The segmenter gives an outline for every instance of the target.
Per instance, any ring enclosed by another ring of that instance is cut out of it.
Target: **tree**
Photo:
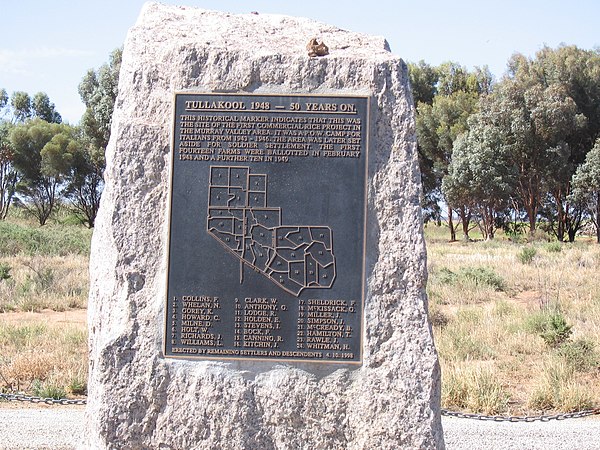
[[[432,104],[437,91],[436,87],[439,79],[439,74],[436,68],[435,68],[421,60],[417,63],[408,63],[408,67],[409,79],[415,105],[419,103]]]
[[[51,103],[49,98],[47,94],[42,92],[38,92],[33,98],[31,105],[33,111],[33,115],[47,122],[52,123],[61,123],[62,121],[61,115],[55,110],[55,105]]]
[[[15,193],[18,176],[13,164],[14,152],[9,137],[10,130],[12,126],[9,122],[1,121],[0,124],[0,220],[4,220],[7,215]]]
[[[494,238],[497,220],[500,213],[508,207],[511,190],[511,175],[508,171],[505,149],[501,144],[498,133],[492,128],[486,127],[485,121],[478,112],[469,119],[471,126],[469,131],[461,135],[455,140],[452,155],[447,174],[442,183],[442,189],[449,204],[454,207],[464,205],[474,212],[478,221],[484,239],[489,240]]]
[[[534,79],[526,77],[511,78],[507,77],[498,84],[488,100],[481,104],[481,115],[476,116],[490,132],[498,134],[498,141],[503,148],[502,153],[506,153],[509,172],[513,174],[514,195],[525,210],[529,220],[530,232],[535,232],[539,209],[551,184],[558,179],[560,170],[568,163],[568,146],[565,141],[569,133],[576,125],[576,105],[561,85],[543,86]]]
[[[415,78],[418,90],[424,98],[429,98],[432,92],[435,94],[430,104],[422,102],[417,105],[417,131],[421,169],[425,170],[427,184],[430,194],[429,202],[438,204],[443,200],[442,181],[447,174],[452,155],[453,145],[458,136],[468,130],[467,118],[476,111],[479,97],[491,91],[492,77],[487,68],[476,68],[472,73],[453,61],[442,64],[435,69],[437,79],[434,91],[426,84],[434,79],[424,63],[417,66]],[[456,229],[453,222],[453,212],[457,210],[462,226],[464,239],[468,239],[471,214],[467,205],[451,205],[446,201],[448,208],[448,222],[451,240],[456,240]]]
[[[8,104],[9,98],[7,92],[4,88],[1,88],[0,91],[0,111],[2,111]]]
[[[417,132],[419,143],[425,156],[432,162],[432,169],[437,185],[441,188],[442,180],[447,174],[451,158],[453,145],[457,137],[468,130],[467,119],[476,109],[478,98],[476,93],[458,91],[446,96],[439,95],[434,98],[433,105],[419,104],[417,120]],[[457,208],[463,227],[463,236],[468,239],[468,225],[470,217],[467,208],[463,204]],[[451,240],[456,240],[456,233],[452,218],[453,208],[449,206],[448,211],[448,218],[451,236]]]
[[[23,122],[28,119],[32,117],[32,109],[30,96],[26,92],[20,91],[15,91],[11,97],[11,103],[10,103],[16,122]]]
[[[57,134],[44,147],[41,152],[42,164],[46,173],[51,173],[61,177],[64,185],[63,194],[71,203],[75,210],[83,216],[83,220],[89,228],[93,228],[99,206],[103,183],[102,175],[105,164],[104,157],[104,151],[94,146],[88,138],[83,135],[81,128],[69,127],[64,127],[61,133]]]
[[[585,208],[594,224],[596,229],[596,233],[597,243],[600,243],[600,138],[592,149],[587,155],[585,161],[577,170],[572,179],[573,190],[570,200],[581,205]]]
[[[15,126],[11,131],[9,135],[14,154],[13,163],[21,175],[17,188],[18,195],[23,198],[25,208],[38,219],[39,225],[44,225],[52,213],[56,205],[61,178],[61,174],[49,165],[43,165],[42,160],[42,151],[47,144],[51,142],[54,137],[64,132],[66,125],[51,123],[36,118]]]
[[[104,64],[96,71],[90,69],[82,80],[79,86],[79,93],[86,107],[81,124],[85,135],[92,140],[92,144],[101,149],[106,149],[110,136],[110,131],[114,106],[118,90],[118,80],[122,56],[122,49],[115,49],[110,55],[108,64]]]
[[[600,132],[600,52],[583,50],[573,46],[561,46],[556,49],[545,47],[537,53],[535,59],[529,59],[519,54],[514,55],[509,62],[509,76],[514,82],[543,90],[553,87],[558,90],[576,106],[574,120],[569,128],[561,131],[562,136],[555,144],[555,151],[561,154],[550,175],[546,180],[546,191],[541,197],[539,213],[544,217],[560,241],[568,234],[569,241],[573,241],[576,233],[582,223],[582,212],[578,205],[570,202],[571,180],[578,166],[583,163],[586,154],[592,147]]]
[[[81,121],[81,133],[77,135],[76,143],[69,151],[72,158],[72,164],[66,177],[67,183],[64,193],[71,201],[76,210],[83,215],[88,226],[93,228],[99,205],[103,184],[102,176],[105,166],[105,151],[109,141],[113,110],[118,91],[118,81],[123,49],[116,49],[109,55],[109,62],[103,65],[97,70],[90,69],[83,78],[79,86],[79,93],[86,106],[86,110]]]
[[[22,123],[29,119],[36,117],[50,123],[62,123],[61,115],[56,111],[55,106],[50,100],[47,94],[43,92],[39,92],[34,95],[33,99],[25,92],[21,91],[17,91],[13,93],[10,101],[10,105],[13,113],[14,119],[17,123]]]

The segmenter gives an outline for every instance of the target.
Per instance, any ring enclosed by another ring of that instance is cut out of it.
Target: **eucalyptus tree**
[[[0,220],[4,220],[7,215],[15,194],[18,174],[13,165],[14,152],[9,137],[12,126],[10,122],[2,120],[0,123]]]
[[[28,119],[32,117],[33,112],[32,111],[31,100],[30,95],[23,91],[15,91],[12,95],[10,100],[10,104],[13,115],[16,122],[23,122]]]
[[[49,123],[41,119],[36,118],[14,126],[10,132],[9,137],[14,154],[13,163],[20,175],[20,179],[17,185],[17,193],[23,200],[22,204],[26,210],[36,217],[40,225],[44,225],[52,214],[57,203],[62,175],[61,171],[50,165],[43,163],[43,151],[51,143],[55,136],[64,134],[69,125]]]
[[[441,224],[441,210],[440,205],[442,198],[439,183],[434,170],[434,162],[428,157],[418,139],[417,144],[418,158],[421,175],[422,193],[421,204],[426,222],[433,220],[439,225]],[[439,76],[437,69],[421,60],[417,63],[408,63],[408,71],[414,102],[416,109],[425,108],[424,104],[431,106],[437,91],[436,86],[438,82]]]
[[[51,102],[47,94],[43,92],[36,93],[32,99],[29,94],[23,91],[17,91],[12,94],[10,101],[10,105],[14,121],[18,123],[22,123],[32,118],[39,118],[50,123],[62,123],[62,116],[57,112],[54,103]]]
[[[436,188],[441,192],[442,180],[447,174],[452,155],[453,145],[458,136],[468,130],[467,118],[477,111],[480,96],[488,93],[491,89],[491,75],[487,69],[477,69],[473,72],[469,72],[463,67],[455,63],[449,62],[441,65],[437,68],[438,75],[437,92],[431,104],[419,103],[417,109],[417,137],[423,158],[430,162],[431,171]],[[451,204],[446,201],[448,208],[447,214],[451,240],[456,240],[456,228],[453,221],[454,210],[459,214],[464,239],[468,239],[469,227],[471,215],[468,205]]]
[[[555,96],[559,95],[574,106],[574,111],[566,112],[563,108],[551,109],[556,103],[542,105],[533,111],[537,116],[545,114],[547,122],[543,124],[545,130],[551,129],[554,136],[550,139],[546,139],[548,147],[553,149],[556,157],[547,168],[544,188],[546,192],[541,198],[540,210],[560,241],[564,240],[566,234],[571,242],[581,224],[582,212],[577,203],[570,202],[571,182],[573,175],[600,134],[600,53],[596,51],[583,50],[573,46],[561,46],[556,49],[545,47],[536,54],[535,58],[530,59],[518,54],[514,55],[509,62],[509,78],[515,83],[525,87],[529,91],[526,96],[534,96],[541,92],[543,96],[551,87]],[[538,113],[546,106],[543,114]],[[565,112],[572,117],[564,117]]]
[[[86,110],[81,121],[81,125],[87,137],[91,139],[93,144],[98,148],[104,150],[108,144],[114,106],[118,91],[118,84],[119,74],[122,57],[122,49],[119,48],[114,50],[109,57],[109,61],[96,70],[90,69],[83,78],[79,85],[79,93],[81,98],[86,106]]]
[[[9,100],[8,94],[5,88],[0,88],[0,112],[5,109],[8,104]],[[4,115],[2,113],[0,116]]]
[[[44,147],[41,152],[42,164],[46,173],[51,173],[61,177],[62,185],[62,196],[68,200],[76,212],[82,217],[82,221],[91,229],[94,225],[99,206],[103,183],[104,152],[97,147],[85,136],[80,127],[64,127],[61,132],[55,135]]]
[[[522,78],[504,78],[496,87],[493,94],[486,101],[481,103],[481,114],[474,119],[481,121],[479,137],[475,140],[485,141],[487,135],[493,133],[502,154],[506,155],[505,162],[509,165],[507,173],[512,173],[513,193],[526,212],[529,222],[530,232],[535,232],[538,213],[550,185],[556,178],[557,174],[568,161],[567,145],[565,139],[569,132],[576,124],[576,105],[560,85],[543,86],[533,80]]]
[[[576,172],[573,176],[572,183],[573,189],[569,200],[582,205],[585,210],[589,215],[596,229],[596,235],[597,243],[600,243],[600,138],[591,151],[587,153],[586,158],[584,163],[578,167]]]
[[[469,131],[462,134],[455,140],[452,155],[452,159],[448,167],[448,175],[443,179],[442,187],[445,197],[451,206],[462,205],[467,205],[475,215],[484,239],[489,240],[494,238],[497,220],[499,216],[509,206],[513,182],[513,178],[508,161],[507,148],[502,145],[502,137],[495,128],[487,126],[485,112],[478,112],[469,119],[470,125]]]
[[[56,111],[54,103],[51,102],[47,94],[43,92],[37,92],[34,96],[31,102],[31,108],[32,108],[34,117],[36,117],[46,121],[50,123],[61,123],[62,119],[61,115]]]

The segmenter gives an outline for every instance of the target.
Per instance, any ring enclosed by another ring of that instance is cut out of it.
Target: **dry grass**
[[[88,286],[88,256],[74,254],[66,256],[35,256],[21,255],[10,257],[0,257],[0,265],[11,267],[10,278],[0,282],[0,312],[17,311],[40,311],[46,309],[60,311],[85,308],[87,304]]]
[[[23,392],[44,397],[60,397],[70,394],[80,395],[85,392],[87,379],[87,333],[85,317],[87,303],[89,246],[91,231],[73,222],[66,214],[58,218],[64,221],[40,227],[15,208],[7,221],[0,221],[0,391]]]
[[[544,412],[572,411],[600,405],[600,278],[600,246],[587,242],[564,244],[540,242],[518,244],[499,238],[492,242],[448,243],[445,229],[427,228],[430,313],[442,368],[442,401],[445,408],[492,414],[530,414]],[[0,276],[4,267],[10,267],[10,277],[0,282],[0,390],[25,392],[46,397],[84,393],[87,376],[87,342],[84,310],[86,305],[88,278],[86,253],[78,251],[62,252],[64,246],[52,247],[42,235],[34,247],[0,238]],[[74,250],[82,246],[82,236],[72,229]],[[17,237],[26,233],[22,230],[6,228]],[[39,314],[24,311],[44,311]]]
[[[87,333],[84,310],[60,313],[46,311],[39,313],[5,313],[0,315],[0,391],[15,392],[24,392],[44,397],[61,397],[69,394],[78,395],[85,393],[87,376]]]
[[[526,244],[517,244],[500,238],[493,242],[447,243],[445,230],[427,228],[430,312],[442,367],[444,407],[487,413],[519,414],[546,411],[572,411],[600,405],[600,281],[597,271],[600,266],[600,246],[590,242],[567,244],[537,242]],[[470,273],[485,274],[477,284],[464,275]]]

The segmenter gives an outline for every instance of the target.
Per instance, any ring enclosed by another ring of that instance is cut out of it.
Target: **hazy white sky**
[[[600,2],[595,0],[507,0],[492,2],[477,0],[455,1],[355,0],[184,0],[163,2],[238,13],[260,12],[308,17],[349,30],[386,36],[393,52],[409,62],[425,61],[434,65],[451,60],[468,67],[488,65],[496,77],[500,77],[510,56],[516,51],[532,57],[543,45],[555,47],[561,43],[572,44],[588,50],[600,46],[600,34],[597,22],[600,15]],[[78,123],[84,109],[77,92],[77,86],[88,69],[98,67],[108,60],[109,52],[123,44],[128,28],[133,25],[145,0],[0,0],[2,31],[0,42],[0,88],[5,88],[9,94],[20,89],[32,95],[40,91],[46,92],[66,121]]]

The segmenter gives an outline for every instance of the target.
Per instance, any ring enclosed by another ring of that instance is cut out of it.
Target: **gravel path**
[[[490,422],[444,417],[443,421],[447,450],[506,450],[504,449],[533,450],[541,449],[548,450],[600,450],[600,420],[597,416],[589,418],[559,421],[526,423]],[[84,408],[54,407],[35,409],[3,408],[0,404],[0,450],[33,449],[75,449],[83,436]]]

